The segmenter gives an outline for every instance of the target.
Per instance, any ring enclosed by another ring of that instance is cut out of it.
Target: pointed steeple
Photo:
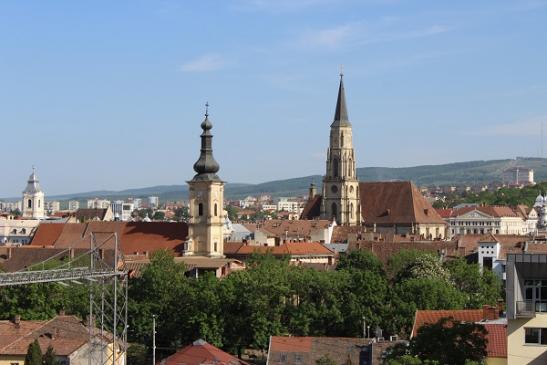
[[[205,120],[200,124],[203,131],[201,135],[201,145],[200,156],[193,167],[197,173],[192,180],[220,180],[216,174],[219,170],[219,165],[215,160],[213,156],[212,143],[212,138],[213,136],[210,131],[213,127],[208,118],[208,102],[206,105]]]
[[[30,194],[34,194],[38,193],[42,191],[39,182],[35,169],[34,165],[32,168],[32,173],[29,177],[28,182],[27,180],[27,185],[23,193]]]
[[[340,81],[337,101],[333,124],[332,122],[331,127],[344,126],[351,126],[351,123],[349,121],[346,103],[345,92],[343,81],[343,73],[340,73]]]

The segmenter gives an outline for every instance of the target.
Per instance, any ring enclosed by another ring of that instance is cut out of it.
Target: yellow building
[[[507,279],[506,292],[507,302],[508,363],[512,365],[529,364],[547,364],[547,254],[530,253],[522,254],[508,254],[506,270]]]

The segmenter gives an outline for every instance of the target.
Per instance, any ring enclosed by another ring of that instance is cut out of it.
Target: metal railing
[[[528,300],[524,301],[516,301],[516,315],[519,317],[525,317],[527,318],[535,316],[535,313],[542,312],[540,313],[547,312],[547,301],[543,300]]]
[[[0,273],[0,286],[9,286],[34,283],[41,283],[62,281],[71,280],[92,280],[96,278],[119,276],[121,276],[125,273],[116,271],[112,269],[99,269],[91,270],[86,267],[81,267],[79,268],[73,268],[33,271],[6,273]]]

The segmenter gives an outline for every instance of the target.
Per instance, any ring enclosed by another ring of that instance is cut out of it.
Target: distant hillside
[[[535,181],[547,181],[547,159],[535,158],[518,158],[516,159],[462,162],[439,165],[428,165],[400,168],[372,167],[358,168],[357,173],[361,181],[411,180],[418,185],[466,185],[483,184],[502,181],[502,172],[507,168],[517,166],[535,169]],[[322,178],[321,174],[310,176],[253,184],[230,183],[226,184],[226,198],[231,199],[243,198],[249,195],[270,194],[275,197],[301,195],[306,194],[310,183],[315,183],[320,190]],[[75,199],[84,200],[88,198],[101,197],[112,199],[122,199],[130,197],[138,197],[159,196],[162,201],[186,200],[189,188],[185,185],[168,185],[118,191],[96,191],[47,197],[50,199],[61,200]]]

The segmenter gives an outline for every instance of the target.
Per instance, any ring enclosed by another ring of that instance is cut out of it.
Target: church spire
[[[351,123],[349,121],[346,103],[345,92],[343,81],[343,74],[341,71],[340,76],[340,81],[337,101],[335,114],[333,123],[332,123],[331,127],[342,126],[351,126]]]
[[[216,174],[219,170],[219,165],[215,160],[213,156],[212,143],[212,138],[213,136],[210,131],[213,127],[208,118],[209,115],[208,110],[209,105],[207,102],[206,105],[205,120],[200,124],[203,131],[201,135],[201,145],[200,156],[193,167],[197,175],[194,176],[194,180],[220,180]]]

